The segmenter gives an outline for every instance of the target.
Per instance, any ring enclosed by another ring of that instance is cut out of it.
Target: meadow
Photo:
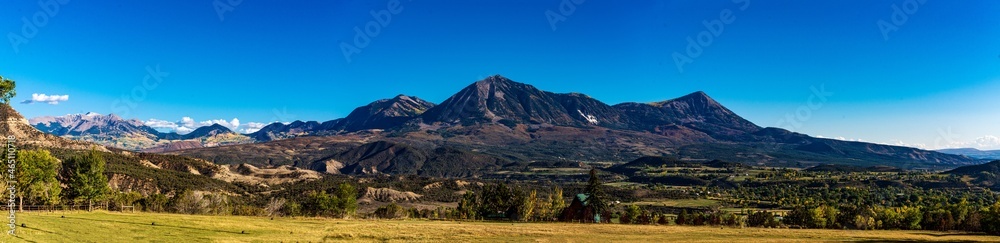
[[[895,241],[918,242],[951,241],[966,241],[999,242],[1000,237],[983,235],[977,233],[922,231],[884,231],[741,228],[698,226],[675,226],[549,223],[472,222],[417,220],[371,220],[349,219],[261,217],[188,215],[179,214],[61,211],[18,213],[18,222],[26,225],[19,229],[16,236],[5,235],[0,238],[1,242],[325,242],[348,241],[377,242],[628,242],[731,242],[741,240],[756,242],[819,242],[842,241],[873,242]]]

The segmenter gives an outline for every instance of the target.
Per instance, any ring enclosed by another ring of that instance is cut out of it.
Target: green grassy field
[[[613,225],[546,223],[505,223],[408,220],[380,221],[358,220],[339,220],[312,218],[277,218],[222,216],[201,216],[169,214],[94,212],[56,212],[52,213],[20,213],[17,218],[27,226],[19,229],[17,236],[4,235],[0,238],[1,242],[325,242],[334,241],[423,242],[482,242],[486,241],[523,242],[732,242],[737,239],[752,242],[852,241],[878,242],[883,241],[1000,241],[1000,237],[971,234],[918,231],[861,231],[770,229],[747,228],[741,229],[710,227]]]

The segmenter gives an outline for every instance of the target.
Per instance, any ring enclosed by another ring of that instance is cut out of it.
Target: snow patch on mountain
[[[580,115],[584,118],[590,123],[596,125],[600,122],[598,120],[595,116],[591,115],[588,115],[584,113],[580,110],[577,110]]]

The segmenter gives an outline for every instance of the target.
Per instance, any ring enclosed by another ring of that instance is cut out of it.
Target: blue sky
[[[1000,2],[985,0],[963,1],[823,1],[759,0],[709,1],[505,0],[456,1],[400,0],[396,6],[385,0],[301,1],[122,1],[78,1],[42,0],[59,8],[41,6],[36,1],[10,1],[0,8],[0,31],[6,38],[0,44],[0,75],[19,82],[14,107],[29,117],[95,112],[160,123],[187,124],[238,119],[242,130],[254,122],[336,119],[369,102],[403,93],[437,103],[476,80],[497,73],[551,92],[584,92],[607,103],[660,101],[702,90],[742,116],[762,126],[776,126],[817,136],[931,148],[952,147],[1000,148],[1000,54]],[[369,22],[380,27],[365,45],[355,45],[356,27],[363,32]],[[55,105],[38,96],[40,102],[21,104],[34,94],[69,95]],[[345,57],[342,45],[358,46],[360,51]],[[702,51],[689,54],[689,37]],[[814,90],[825,89],[822,99],[812,98]],[[678,68],[678,54],[691,59]],[[391,16],[380,24],[376,16]]]

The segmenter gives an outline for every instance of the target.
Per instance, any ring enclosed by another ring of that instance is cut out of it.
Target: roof
[[[577,194],[575,199],[581,202],[583,206],[586,206],[588,201],[589,195],[585,194]]]

